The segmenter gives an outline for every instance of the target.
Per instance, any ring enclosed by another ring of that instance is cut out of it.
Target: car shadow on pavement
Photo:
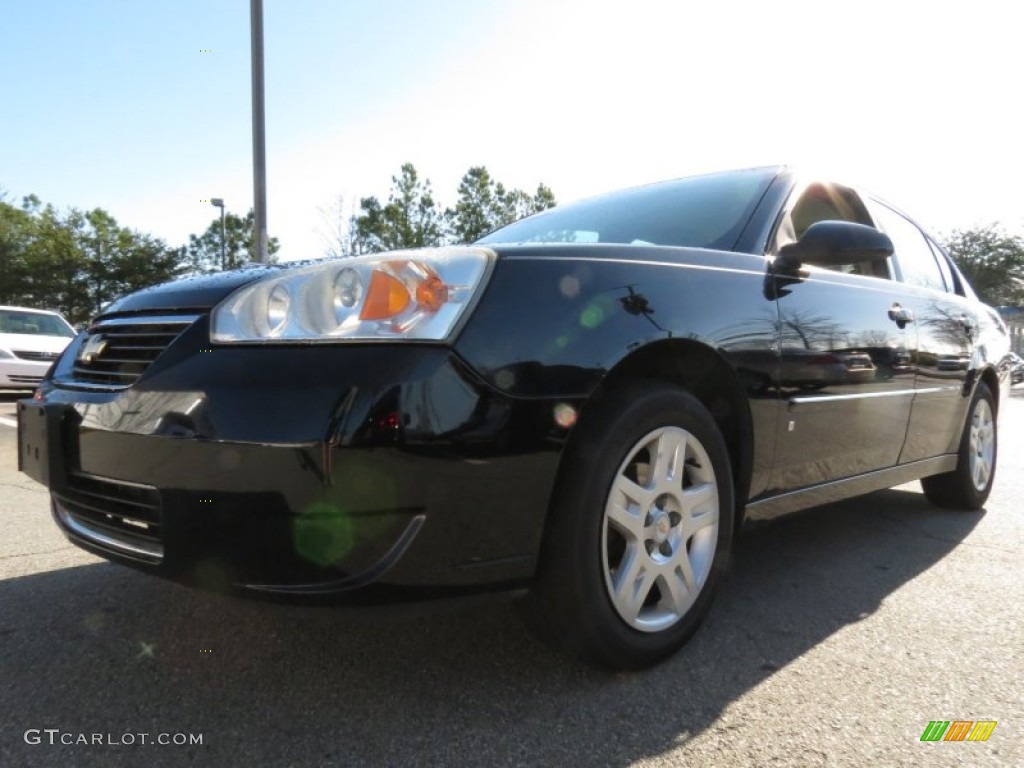
[[[746,531],[708,621],[684,650],[655,670],[614,676],[580,666],[534,639],[509,603],[413,616],[261,603],[194,591],[106,563],[0,581],[0,709],[0,765],[25,765],[72,761],[80,765],[141,764],[178,764],[192,759],[219,765],[624,765],[671,750],[711,726],[729,704],[838,631],[874,613],[886,597],[945,557],[976,526],[983,513],[948,512],[929,507],[921,494],[891,490],[765,523]],[[202,733],[203,746],[161,748],[26,745],[22,734],[31,728],[56,728],[69,733]]]

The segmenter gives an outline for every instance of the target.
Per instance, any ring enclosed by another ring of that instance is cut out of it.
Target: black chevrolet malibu
[[[32,399],[19,403],[19,468],[51,489],[53,518],[72,542],[104,557],[202,587],[360,602],[400,601],[477,593],[527,591],[529,604],[552,638],[589,662],[615,669],[648,666],[682,646],[706,613],[740,524],[919,479],[930,502],[977,510],[990,493],[996,466],[996,415],[1008,385],[1009,339],[997,313],[981,303],[943,250],[897,208],[852,188],[773,167],[701,176],[635,188],[547,211],[502,228],[471,246],[397,252],[286,267],[260,267],[171,283],[129,295],[109,306],[72,342]]]

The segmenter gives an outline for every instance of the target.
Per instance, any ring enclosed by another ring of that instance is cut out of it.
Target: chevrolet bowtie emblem
[[[91,363],[99,357],[105,349],[108,343],[106,339],[101,335],[96,335],[88,338],[77,354],[77,360],[87,364]]]

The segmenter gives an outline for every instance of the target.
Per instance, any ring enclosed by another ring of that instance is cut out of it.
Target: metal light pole
[[[264,77],[263,54],[263,19],[262,0],[250,0],[251,23],[252,78],[253,165],[254,169],[254,225],[256,244],[256,261],[262,263],[267,261],[266,171],[265,165]]]
[[[211,205],[220,209],[221,228],[221,268],[223,272],[226,268],[226,243],[225,220],[225,213],[224,200],[221,198],[212,198],[210,201]]]

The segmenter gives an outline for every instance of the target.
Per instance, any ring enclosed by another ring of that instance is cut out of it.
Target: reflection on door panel
[[[812,271],[808,278],[790,288],[790,292],[779,299],[781,369],[779,383],[784,405],[781,416],[773,486],[779,490],[793,489],[896,465],[903,442],[913,399],[914,375],[910,362],[915,339],[914,327],[891,320],[889,310],[903,299],[899,283],[852,275]]]

